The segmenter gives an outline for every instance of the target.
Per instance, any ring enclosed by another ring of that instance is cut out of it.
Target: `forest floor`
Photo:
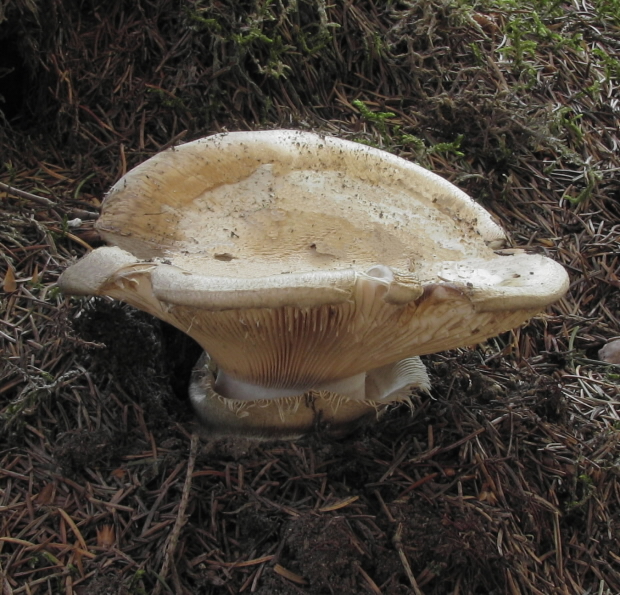
[[[154,593],[357,595],[460,594],[617,595],[620,591],[620,367],[600,360],[599,349],[620,334],[620,3],[616,0],[551,1],[547,0],[367,0],[327,3],[323,0],[138,0],[131,2],[0,0],[0,148],[0,522],[0,589],[3,595],[57,593],[100,595]],[[68,298],[55,285],[62,270],[101,242],[93,226],[106,190],[131,168],[166,147],[221,131],[272,128],[310,130],[370,144],[421,164],[456,184],[487,208],[510,235],[512,243],[549,256],[565,266],[572,280],[567,296],[522,327],[481,344],[424,357],[432,382],[431,395],[412,395],[413,407],[395,406],[379,422],[338,441],[320,433],[294,442],[256,442],[234,439],[210,440],[197,429],[185,392],[196,346],[148,315],[104,298]]]

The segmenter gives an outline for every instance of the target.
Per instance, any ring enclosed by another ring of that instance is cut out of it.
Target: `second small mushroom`
[[[194,373],[190,397],[204,425],[213,433],[234,433],[260,437],[296,437],[323,423],[340,435],[394,401],[407,400],[412,388],[429,389],[428,377],[418,356],[475,343],[515,327],[563,295],[569,283],[564,268],[547,258],[517,250],[502,251],[506,236],[489,214],[459,189],[429,171],[383,151],[347,141],[303,132],[279,130],[222,134],[195,141],[158,154],[126,174],[108,193],[97,228],[109,246],[95,250],[63,273],[59,284],[67,294],[111,296],[145,310],[189,334],[206,350]]]

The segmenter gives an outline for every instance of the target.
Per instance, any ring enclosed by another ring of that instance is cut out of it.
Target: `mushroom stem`
[[[260,439],[294,439],[306,434],[314,428],[321,427],[334,437],[345,436],[363,423],[380,417],[390,403],[402,401],[408,402],[414,387],[428,392],[430,386],[424,365],[418,357],[409,358],[344,379],[314,387],[304,393],[302,389],[271,389],[243,382],[217,368],[205,351],[193,370],[189,393],[191,401],[205,431],[212,437],[231,435],[245,436]],[[221,394],[223,384],[234,391],[229,398]],[[221,384],[216,391],[216,381]],[[247,397],[242,399],[244,389]]]
[[[298,396],[308,393],[331,393],[354,400],[383,402],[389,397],[413,387],[428,391],[431,386],[424,366],[419,357],[411,357],[385,366],[344,378],[321,383],[290,387],[267,387],[241,380],[220,368],[213,387],[216,393],[228,399],[239,401],[267,400]]]
[[[352,399],[365,400],[365,389],[366,373],[362,372],[351,377],[323,384],[280,388],[266,387],[244,381],[232,376],[220,368],[218,372],[214,387],[215,391],[222,396],[229,399],[242,400],[273,399],[298,396],[311,391],[318,392],[332,392]]]

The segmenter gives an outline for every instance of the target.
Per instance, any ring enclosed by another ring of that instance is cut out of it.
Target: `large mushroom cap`
[[[562,296],[568,286],[565,270],[548,258],[519,251],[499,252],[505,236],[487,212],[456,187],[419,166],[379,150],[343,140],[295,131],[221,133],[159,153],[127,174],[109,191],[97,228],[111,247],[96,250],[62,274],[61,287],[69,293],[110,295],[148,311],[192,335],[230,376],[250,385],[303,392],[410,357],[471,344],[514,327]]]
[[[361,273],[378,264],[406,274],[414,272],[420,282],[437,280],[436,263],[490,254],[486,245],[501,246],[505,236],[487,212],[457,188],[431,172],[388,153],[353,142],[296,131],[278,130],[221,134],[191,142],[156,155],[126,174],[109,192],[97,228],[104,239],[143,260],[158,256],[173,258],[174,265],[194,273],[243,280],[295,273],[340,272],[347,268]]]

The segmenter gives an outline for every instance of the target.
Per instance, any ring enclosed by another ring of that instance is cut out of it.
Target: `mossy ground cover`
[[[615,0],[573,2],[489,0],[474,1],[158,0],[127,2],[0,0],[0,183],[0,413],[0,571],[3,593],[161,593],[360,594],[614,594],[620,592],[619,367],[600,362],[597,351],[620,332],[620,100],[620,4]],[[130,168],[163,148],[222,130],[292,128],[322,132],[380,147],[426,166],[460,186],[493,213],[518,244],[564,263],[572,279],[568,296],[525,326],[481,345],[425,358],[433,383],[432,396],[414,396],[414,408],[397,407],[377,424],[338,442],[321,435],[293,443],[199,442],[184,393],[195,347],[144,314],[103,300],[67,299],[54,285],[64,267],[101,242],[92,227],[106,189]]]

